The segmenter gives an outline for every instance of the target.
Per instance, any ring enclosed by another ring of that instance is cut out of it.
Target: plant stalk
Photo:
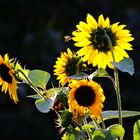
[[[24,73],[24,72],[19,69],[18,68],[18,72],[20,72],[26,79],[28,83],[34,90],[36,92],[44,99],[46,99],[39,90],[32,82]]]
[[[114,85],[116,93],[117,101],[119,116],[119,124],[122,125],[122,116],[121,109],[122,111],[121,102],[121,97],[120,92],[119,81],[118,70],[115,66],[114,69],[114,73],[115,81],[115,85]],[[105,31],[105,36],[108,42],[109,47],[110,47],[113,59],[113,62],[115,62],[115,57],[113,51],[113,47],[112,42],[110,38],[106,32]]]

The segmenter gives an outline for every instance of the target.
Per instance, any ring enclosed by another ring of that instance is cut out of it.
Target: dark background
[[[122,98],[122,108],[128,110],[140,111],[140,94],[139,90],[140,80],[140,65],[139,61],[140,45],[139,41],[140,35],[140,1],[136,0],[131,1],[129,0],[60,0],[62,1],[54,0],[0,0],[0,54],[5,55],[3,54],[8,53],[12,59],[12,57],[16,58],[21,62],[22,66],[26,65],[26,68],[33,69],[39,69],[44,70],[52,74],[50,81],[53,81],[53,85],[58,85],[58,81],[56,82],[52,72],[57,56],[60,56],[60,51],[65,51],[68,47],[74,50],[75,48],[69,43],[64,42],[64,35],[71,35],[71,32],[76,29],[75,26],[80,21],[85,21],[87,13],[92,14],[96,19],[101,14],[110,18],[111,24],[117,22],[127,25],[127,29],[129,29],[133,35],[135,39],[132,43],[134,47],[134,51],[128,52],[131,58],[133,58],[135,66],[135,72],[133,76],[119,72]],[[25,96],[32,94],[35,92],[26,85],[19,85],[18,94],[20,101],[17,105],[9,98],[8,94],[0,93],[0,138],[19,140],[31,139],[35,138],[41,140],[59,140],[58,130],[55,126],[54,120],[56,117],[55,113],[51,112],[44,114],[37,110],[34,104],[34,99],[30,99]],[[108,79],[98,80],[103,87],[106,98],[104,110],[112,109],[116,109],[116,99],[111,82]],[[124,119],[124,126],[126,130],[125,140],[132,140],[132,128],[135,121],[140,118],[140,117],[134,117],[132,118]],[[107,121],[107,125],[118,122],[115,120]]]

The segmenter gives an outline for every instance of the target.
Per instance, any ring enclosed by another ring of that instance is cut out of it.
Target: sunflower
[[[14,70],[11,65],[9,61],[9,58],[7,53],[6,55],[5,53],[4,58],[0,55],[0,85],[2,86],[1,91],[5,93],[6,93],[8,89],[9,94],[11,99],[13,99],[16,104],[18,100],[17,93],[17,84],[14,74]]]
[[[126,57],[126,58],[129,57],[125,50],[132,50],[132,46],[129,42],[133,40],[135,40],[134,39],[130,33],[130,31],[123,28],[127,25],[119,25],[119,22],[115,23],[111,25],[110,22],[109,18],[104,19],[103,15],[100,15],[98,19],[98,23],[90,14],[87,14],[86,23],[82,21],[76,26],[78,30],[77,30],[72,33],[73,35],[72,39],[77,43],[73,44],[78,47],[81,47],[81,49],[77,51],[78,56],[84,56],[84,60],[89,62],[88,63],[88,64],[92,64],[94,66],[98,66],[98,68],[102,68],[105,69],[107,65],[110,68],[114,68],[114,66],[109,62],[114,62],[112,61],[118,62]],[[111,42],[111,47],[110,45]]]
[[[65,52],[61,53],[61,56],[57,58],[56,64],[54,66],[55,70],[54,68],[54,75],[58,76],[57,79],[62,86],[64,86],[71,78],[68,77],[79,73],[80,72],[82,72],[85,68],[86,66],[82,60],[82,58],[75,55],[77,54],[73,53],[72,53],[70,49],[68,47],[67,52]]]
[[[102,111],[103,105],[102,103],[104,102],[105,98],[103,94],[103,90],[99,84],[93,81],[89,81],[85,79],[81,80],[74,80],[69,84],[71,88],[70,92],[68,97],[69,107],[72,112],[75,119],[76,120],[79,118],[77,117],[83,116],[87,113],[86,112],[90,111],[91,114],[93,118],[97,118],[100,117]]]

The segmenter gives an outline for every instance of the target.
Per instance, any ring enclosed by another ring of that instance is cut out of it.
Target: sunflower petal
[[[97,23],[96,20],[93,18],[95,17],[93,17],[89,14],[87,14],[87,16],[86,20],[91,29],[97,29],[98,25],[97,27]]]

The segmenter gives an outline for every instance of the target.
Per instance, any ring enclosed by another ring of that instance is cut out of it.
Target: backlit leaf
[[[111,62],[116,68],[123,72],[126,72],[130,74],[131,75],[133,75],[134,71],[134,64],[132,59],[130,58],[126,58],[122,60],[118,63],[116,62]]]

